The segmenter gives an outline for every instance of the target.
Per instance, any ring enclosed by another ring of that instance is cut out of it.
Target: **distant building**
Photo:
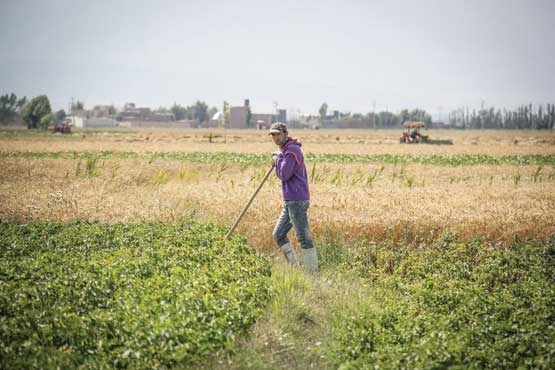
[[[117,115],[117,121],[137,121],[141,122],[145,121],[160,122],[170,122],[175,121],[175,117],[173,113],[152,112],[150,108],[142,107],[136,107],[134,103],[125,103],[124,110]]]
[[[114,106],[110,105],[98,105],[93,107],[93,108],[90,112],[90,116],[92,117],[101,118],[112,117],[114,116],[116,112]]]
[[[83,121],[83,127],[88,128],[103,128],[116,127],[118,126],[118,122],[112,118],[106,117],[92,117],[94,118],[90,118]]]
[[[176,127],[189,128],[194,128],[196,124],[196,121],[194,120],[180,120],[175,122],[176,126]]]
[[[259,129],[265,129],[270,127],[273,122],[286,122],[287,118],[286,111],[285,109],[280,109],[277,114],[267,113],[251,113],[250,122],[247,123],[248,114],[250,107],[250,103],[248,99],[246,99],[243,106],[230,107],[230,128],[237,129],[242,129],[251,127],[255,127]]]
[[[68,119],[71,126],[78,128],[83,128],[85,127],[84,123],[86,119],[81,116],[77,115],[69,115],[65,118]]]
[[[255,123],[257,128],[261,126],[264,127],[270,127],[272,123],[277,122],[277,116],[273,114],[259,113],[253,113],[251,116],[251,122]]]
[[[106,117],[96,117],[85,114],[73,114],[68,116],[65,118],[69,121],[70,125],[76,128],[104,128],[115,127],[120,126],[118,122],[112,118]]]
[[[284,109],[278,109],[277,120],[277,122],[281,122],[286,123],[287,121],[287,111]]]
[[[206,127],[211,128],[223,127],[223,124],[224,116],[222,112],[216,112],[211,118],[211,119],[206,122]]]
[[[250,108],[248,99],[246,99],[243,106],[230,107],[230,122],[229,127],[232,129],[242,129],[247,128],[247,121],[248,111]]]

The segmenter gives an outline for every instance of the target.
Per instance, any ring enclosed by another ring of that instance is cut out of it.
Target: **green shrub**
[[[106,224],[82,222],[63,223],[27,223],[0,221],[0,368],[76,368],[81,366],[99,368],[168,368],[177,365],[190,365],[217,349],[232,347],[235,335],[252,326],[269,296],[267,284],[270,268],[268,261],[260,257],[239,238],[223,241],[224,230],[208,225],[185,223],[169,225],[160,223]]]

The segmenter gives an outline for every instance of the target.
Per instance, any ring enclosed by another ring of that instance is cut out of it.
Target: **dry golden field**
[[[544,236],[555,233],[555,170],[554,166],[522,165],[498,165],[446,166],[415,164],[354,163],[307,163],[312,197],[309,214],[312,230],[316,240],[328,233],[348,239],[403,240],[420,244],[431,240],[447,231],[455,231],[465,240],[479,236],[501,242],[511,241],[515,236]],[[85,161],[77,159],[13,158],[0,156],[0,219],[100,220],[109,222],[153,220],[170,221],[193,215],[203,220],[230,225],[263,177],[268,166],[222,163],[197,163],[164,159],[100,159],[93,164],[93,171],[88,173]],[[70,136],[17,134],[0,136],[0,152],[97,151],[144,151],[167,152],[216,151],[270,153],[276,149],[270,139],[261,131],[186,130],[145,130],[136,132],[113,131],[103,132],[80,132]],[[397,143],[398,131],[292,131],[303,143],[304,153],[403,154],[485,154],[494,156],[536,154],[555,156],[555,134],[542,132],[479,131],[427,131],[433,139],[453,139],[455,145],[405,145]],[[273,253],[276,249],[272,239],[273,226],[281,210],[280,185],[275,176],[271,176],[237,230],[261,251]]]
[[[496,155],[555,154],[555,134],[551,132],[531,131],[488,131],[422,130],[423,135],[428,135],[433,139],[452,139],[455,145],[425,145],[415,146],[399,145],[400,130],[377,130],[373,131],[357,130],[292,130],[293,135],[303,142],[305,153],[402,154],[477,154]],[[169,130],[144,129],[136,131],[121,130],[101,131],[83,130],[68,137],[60,135],[25,135],[23,129],[20,135],[0,135],[0,151],[93,151],[110,150],[117,151],[192,152],[196,151],[207,152],[225,151],[243,153],[261,153],[274,151],[273,143],[263,131],[246,130],[201,129],[195,130]]]

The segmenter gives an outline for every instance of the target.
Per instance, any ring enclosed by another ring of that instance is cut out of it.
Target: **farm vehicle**
[[[423,135],[420,133],[420,129],[425,127],[424,122],[418,121],[407,121],[403,124],[403,128],[408,130],[403,132],[400,138],[400,143],[412,144],[423,143],[427,144],[446,145],[452,145],[453,141],[450,139],[430,139],[428,135]]]

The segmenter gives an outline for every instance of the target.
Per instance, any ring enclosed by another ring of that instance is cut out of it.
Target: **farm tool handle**
[[[235,221],[233,225],[227,234],[225,235],[224,240],[227,240],[233,232],[251,204],[261,188],[268,178],[274,168],[274,165],[272,165],[265,175],[262,181],[256,190]]]

